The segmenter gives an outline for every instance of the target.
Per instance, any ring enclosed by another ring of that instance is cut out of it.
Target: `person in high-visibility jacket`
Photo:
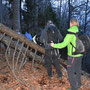
[[[68,53],[67,51],[68,57],[67,68],[69,80],[71,87],[69,90],[79,90],[77,89],[81,87],[81,63],[83,54],[79,54],[73,55],[73,52],[75,52],[75,48],[72,47],[71,42],[76,48],[76,35],[68,33],[67,33],[65,37],[63,42],[55,44],[54,43],[50,43],[50,46],[53,46],[51,47],[61,49],[67,46],[67,49]],[[79,23],[77,19],[72,19],[70,22],[70,29],[69,27],[68,32],[77,33],[79,32],[78,27],[79,27]]]

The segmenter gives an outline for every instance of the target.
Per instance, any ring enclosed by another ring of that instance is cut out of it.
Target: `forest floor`
[[[35,64],[34,68],[30,68],[32,67],[31,61],[28,61],[22,69],[20,73],[23,81],[25,81],[28,87],[27,87],[23,85],[21,86],[18,82],[13,76],[12,72],[10,70],[7,65],[7,63],[5,59],[5,56],[1,54],[0,55],[0,90],[66,90],[71,87],[70,86],[68,79],[67,70],[63,67],[61,68],[62,74],[63,72],[62,80],[58,80],[57,77],[56,71],[54,67],[52,67],[53,69],[53,75],[52,79],[49,79],[47,73],[47,69],[42,65],[35,63]],[[82,82],[82,86],[81,86],[80,90],[90,90],[90,76],[85,74],[84,73],[81,77]]]

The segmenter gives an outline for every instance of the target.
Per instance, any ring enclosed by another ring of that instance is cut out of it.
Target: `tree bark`
[[[18,41],[22,42],[27,45],[31,47],[31,48],[36,50],[43,54],[45,54],[45,49],[36,44],[24,37],[20,34],[18,34],[14,31],[5,26],[1,24],[0,25],[0,31],[4,33],[6,33],[6,35],[7,35],[14,38],[16,40],[20,40]]]
[[[2,23],[2,0],[0,0],[0,23]]]
[[[36,5],[35,10],[35,26],[38,26],[38,10],[39,6],[38,8],[39,4],[38,6],[38,0],[35,0]]]
[[[87,9],[89,0],[87,0],[86,4],[85,15],[85,23],[84,28],[84,32],[86,32],[86,28],[87,22],[87,17],[88,13],[87,15]]]
[[[68,0],[68,5],[69,9],[68,20],[68,29],[69,27],[71,15],[70,3],[70,0]]]
[[[60,3],[59,8],[60,13],[59,14],[60,26],[61,24],[61,12],[62,4],[62,0],[60,0],[59,3]]]
[[[20,4],[20,0],[13,0],[13,29],[18,32],[20,32],[21,29],[20,24],[20,6],[21,8]]]
[[[21,25],[22,19],[22,7],[21,9],[22,0],[20,0],[20,32],[22,33]]]
[[[5,37],[0,41],[7,46],[8,46],[10,39],[7,37]],[[10,45],[10,48],[15,49],[15,46],[17,42],[16,41],[12,41]],[[34,57],[34,53],[33,52],[29,53],[30,50],[29,49],[26,55],[28,57],[32,57],[30,58]],[[40,61],[41,59],[42,58],[38,55],[36,55],[35,60]],[[17,47],[17,51],[18,53],[21,47],[21,44],[20,43]],[[22,49],[23,54],[25,52],[26,48],[24,46]],[[0,35],[0,39],[2,36],[3,35]]]

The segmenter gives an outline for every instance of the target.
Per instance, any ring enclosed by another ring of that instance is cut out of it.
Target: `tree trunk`
[[[2,23],[2,0],[0,0],[0,23]]]
[[[87,22],[87,12],[88,2],[90,1],[87,0],[86,4],[85,15],[85,23],[84,28],[84,32],[86,32],[86,28]]]
[[[69,28],[71,15],[70,3],[70,0],[68,0],[68,5],[69,9],[68,18],[68,28]]]
[[[6,35],[7,35],[14,38],[16,40],[18,40],[26,45],[32,47],[30,48],[34,49],[43,54],[45,54],[45,49],[41,47],[38,45],[37,45],[31,41],[24,37],[20,34],[18,34],[14,31],[1,24],[0,25],[0,31],[4,33],[6,33]]]
[[[60,3],[59,9],[60,13],[59,14],[60,24],[61,26],[61,10],[62,4],[62,0],[59,1]]]
[[[21,8],[20,4],[20,0],[13,0],[13,29],[18,32],[20,32],[20,28],[21,30],[20,25],[20,6]]]
[[[9,43],[9,41],[10,39],[8,37],[4,37],[1,42],[2,43],[6,45],[7,47]],[[10,48],[15,49],[15,46],[17,42],[16,41],[12,41],[10,45]],[[34,57],[35,54],[32,52],[30,54],[29,49],[26,55],[28,57],[32,57],[30,58]],[[41,59],[42,58],[38,55],[36,55],[35,60],[40,61]],[[21,47],[21,44],[20,43],[17,47],[17,51],[18,53]],[[24,46],[22,49],[23,54],[25,52],[26,48]],[[2,36],[3,35],[0,35],[0,39]]]
[[[22,9],[21,8],[22,0],[20,0],[20,21],[21,23],[22,21]],[[20,22],[20,33],[21,32],[22,34],[21,24]]]
[[[38,0],[35,0],[36,5],[35,10],[35,26],[38,26],[38,7],[39,9],[38,4]]]
[[[38,45],[37,45],[34,43],[30,41],[26,38],[19,34],[18,34],[14,31],[8,28],[1,24],[0,25],[0,32],[3,32],[0,34],[0,42],[2,42],[6,45],[8,46],[9,44],[10,43],[10,45],[9,47],[15,49],[17,41],[19,40],[19,44],[17,46],[17,51],[20,51],[21,45],[23,42],[25,46],[26,45],[26,46],[27,47],[23,46],[22,50],[23,54],[28,46],[29,46],[27,54],[26,55],[26,56],[33,57],[35,56],[35,52],[30,52],[31,49],[32,50],[34,50],[41,53],[43,55],[45,55],[45,49],[41,47]],[[38,55],[37,54],[35,59],[40,61],[41,60],[41,56]],[[11,43],[10,42],[10,38],[11,36],[13,39]],[[2,33],[5,33],[5,35],[2,39],[3,34]],[[29,47],[30,49],[29,51]],[[43,56],[42,55],[42,57],[43,57]]]

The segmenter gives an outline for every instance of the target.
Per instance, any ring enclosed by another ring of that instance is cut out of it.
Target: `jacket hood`
[[[69,28],[68,31],[69,32],[78,33],[79,31],[77,26],[73,26]]]

